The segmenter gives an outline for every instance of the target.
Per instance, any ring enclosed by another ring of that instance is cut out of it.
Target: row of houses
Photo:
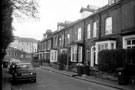
[[[80,12],[82,16],[81,18],[73,22],[66,21],[63,23],[58,23],[57,27],[58,27],[56,31],[52,32],[51,30],[47,30],[44,36],[43,40],[39,41],[38,44],[37,55],[39,59],[48,60],[51,62],[57,62],[58,60],[58,55],[62,53],[66,53],[70,62],[76,63],[80,62],[84,63],[85,62],[90,62],[90,67],[93,67],[98,64],[98,52],[102,50],[109,49],[118,49],[135,48],[135,0],[109,0],[108,4],[100,8],[95,7],[89,4],[86,8],[82,7],[80,11]]]

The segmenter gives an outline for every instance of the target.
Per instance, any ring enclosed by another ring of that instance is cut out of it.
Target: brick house
[[[135,15],[135,8],[134,10],[135,5],[135,1],[131,0],[122,0],[122,1],[111,3],[113,4],[109,4],[101,8],[94,14],[88,17],[87,19],[89,19],[92,21],[94,21],[96,17],[97,19],[97,34],[98,36],[94,38],[93,37],[94,26],[94,22],[90,24],[91,29],[90,29],[92,34],[90,35],[92,35],[90,39],[86,39],[86,46],[87,60],[90,60],[90,66],[92,67],[96,64],[98,64],[98,52],[102,50],[107,49],[129,48],[134,48],[135,46],[135,19],[134,21]],[[87,34],[89,30],[88,29],[90,28],[87,28]],[[128,43],[128,42],[130,42],[129,46]]]
[[[48,29],[44,35],[43,36],[43,40],[42,41],[38,41],[38,52],[37,52],[39,60],[47,61],[50,60],[50,51],[52,47],[53,43],[52,45],[52,31]]]
[[[90,67],[93,67],[98,64],[98,52],[105,49],[114,49],[125,48],[123,49],[130,48],[135,48],[135,1],[133,0],[108,0],[108,4],[100,8],[95,7],[91,6],[87,6],[87,8],[81,8],[80,12],[83,17],[63,27],[64,26],[60,27],[59,26],[64,24],[59,23],[58,27],[59,27],[52,35],[52,46],[51,50],[52,54],[49,57],[54,58],[50,60],[57,62],[58,56],[62,50],[67,50],[67,53],[71,62],[75,63],[82,62],[82,63],[86,62],[90,62]],[[87,11],[88,13],[85,12]],[[86,15],[83,14],[88,14]]]

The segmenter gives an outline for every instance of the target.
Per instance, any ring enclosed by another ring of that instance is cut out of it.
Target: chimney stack
[[[87,5],[87,7],[86,8],[82,7],[80,11],[81,15],[81,19],[83,19],[89,16],[95,12],[99,7],[98,7],[94,5]]]

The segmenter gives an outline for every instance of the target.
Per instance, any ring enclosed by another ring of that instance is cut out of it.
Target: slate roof
[[[37,40],[33,38],[28,38],[15,36],[15,40],[17,40],[19,42],[30,42],[37,43],[38,40]]]

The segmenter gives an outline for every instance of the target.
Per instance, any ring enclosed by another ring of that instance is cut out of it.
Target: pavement
[[[6,68],[2,68],[2,90],[11,90],[11,86],[12,87],[10,83],[9,84],[9,79],[10,75],[8,74],[8,70]]]
[[[84,80],[88,82],[94,83],[107,86],[122,90],[135,90],[135,85],[130,84],[128,85],[119,85],[118,82],[110,80],[105,80],[107,79],[98,78],[93,76],[81,75],[83,76],[78,76],[77,73],[63,70],[59,70],[55,68],[48,66],[40,66],[40,68],[46,69],[46,70],[54,72],[60,74],[64,75],[78,79]]]

